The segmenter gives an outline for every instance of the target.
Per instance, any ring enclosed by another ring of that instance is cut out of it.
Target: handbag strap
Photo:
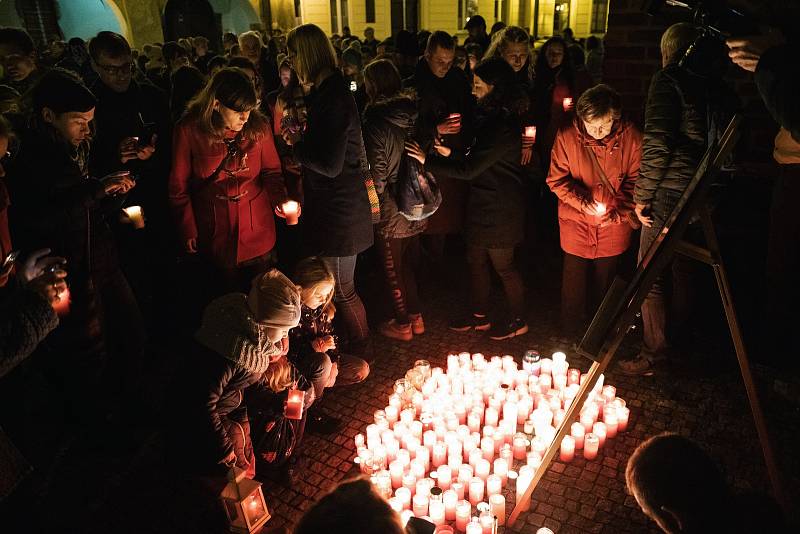
[[[610,182],[607,176],[604,171],[600,165],[596,155],[590,145],[584,145],[584,149],[589,153],[589,157],[603,184],[607,188],[611,191],[614,196],[617,196],[617,191]]]

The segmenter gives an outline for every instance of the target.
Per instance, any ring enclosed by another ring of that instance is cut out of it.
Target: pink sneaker
[[[421,335],[425,333],[425,327],[423,318],[420,312],[419,314],[409,314],[409,318],[411,322],[412,331],[414,335]]]

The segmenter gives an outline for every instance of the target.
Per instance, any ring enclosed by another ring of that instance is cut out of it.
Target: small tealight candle
[[[490,495],[489,500],[492,515],[498,519],[498,525],[505,525],[505,518],[506,508],[505,497],[500,493]]]
[[[461,500],[456,505],[456,517],[455,515],[456,529],[460,532],[466,532],[467,526],[471,517],[471,503],[465,500]]]
[[[584,441],[583,455],[586,460],[593,460],[597,458],[600,442],[599,437],[592,433],[585,434]]]
[[[283,203],[281,207],[283,213],[285,217],[286,223],[288,225],[294,225],[298,224],[299,218],[299,203],[293,200],[290,200]]]
[[[567,463],[572,461],[574,459],[575,449],[575,440],[571,435],[566,435],[562,440],[561,444],[560,453],[560,460]]]

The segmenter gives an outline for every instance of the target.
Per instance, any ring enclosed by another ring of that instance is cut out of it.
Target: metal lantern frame
[[[234,467],[228,472],[228,483],[219,495],[228,520],[230,531],[239,534],[249,534],[259,531],[271,517],[266,504],[260,482],[246,478],[244,470]]]

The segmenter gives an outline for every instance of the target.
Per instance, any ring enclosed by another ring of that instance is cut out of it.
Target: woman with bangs
[[[173,160],[169,183],[169,198],[178,226],[178,233],[185,252],[191,255],[198,254],[209,261],[221,274],[222,291],[245,288],[254,275],[266,269],[275,240],[274,210],[285,198],[280,162],[268,121],[258,110],[258,96],[251,80],[243,70],[236,68],[225,68],[216,73],[201,92],[189,103],[186,113],[176,126],[173,141]]]

